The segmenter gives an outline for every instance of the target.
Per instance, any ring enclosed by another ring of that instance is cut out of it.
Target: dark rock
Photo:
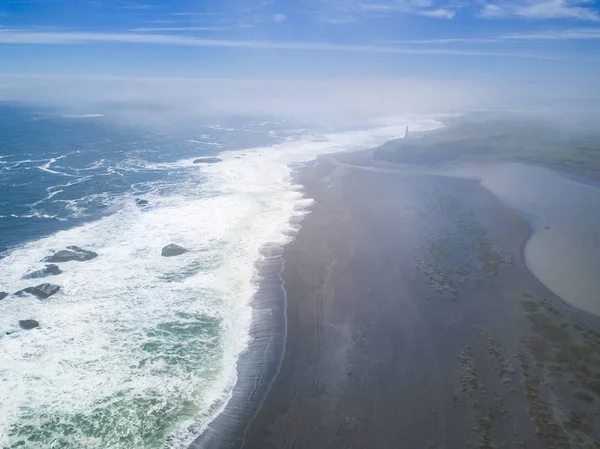
[[[8,295],[8,293],[4,292],[0,292],[0,300],[1,300],[7,297]]]
[[[57,252],[50,256],[49,256],[42,260],[44,262],[56,262],[79,261],[85,261],[90,260],[97,257],[99,255],[93,251],[85,250],[77,246],[68,246],[66,250],[62,250]]]
[[[20,320],[19,323],[20,327],[25,330],[30,330],[39,327],[39,322],[35,321],[37,320],[27,319],[29,320]]]
[[[39,270],[29,272],[24,275],[22,279],[31,279],[40,278],[57,275],[63,273],[57,265],[53,264],[48,264],[43,268]]]
[[[148,206],[149,202],[148,201],[144,199],[136,198],[135,201],[136,205],[140,207]]]
[[[199,158],[194,160],[193,163],[195,164],[204,163],[211,164],[215,163],[222,162],[222,159],[215,157],[202,157],[204,158]]]
[[[171,244],[164,247],[161,254],[162,256],[167,257],[178,256],[188,251],[184,248],[178,245],[175,244]]]
[[[42,299],[45,299],[55,294],[60,290],[60,286],[48,283],[44,283],[37,286],[31,287],[26,288],[15,293],[15,295],[22,296],[25,294],[30,294]]]

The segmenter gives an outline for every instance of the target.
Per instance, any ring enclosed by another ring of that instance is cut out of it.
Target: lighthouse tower
[[[409,134],[409,128],[407,124],[405,131],[404,139],[405,138],[407,138]]]

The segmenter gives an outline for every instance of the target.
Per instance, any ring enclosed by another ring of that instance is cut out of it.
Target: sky
[[[445,83],[463,82],[463,88],[480,83],[504,85],[517,82],[521,90],[533,85],[554,86],[583,92],[595,89],[600,78],[600,6],[592,0],[0,0],[0,73],[5,87],[23,80],[45,77],[56,79],[110,78],[126,79],[272,79],[315,80],[332,79],[441,80]]]

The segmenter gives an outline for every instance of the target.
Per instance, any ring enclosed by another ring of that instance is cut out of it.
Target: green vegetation
[[[576,131],[560,123],[535,119],[526,115],[492,114],[470,114],[447,122],[448,127],[416,137],[391,141],[374,150],[373,159],[399,163],[432,164],[465,161],[512,161],[557,168],[596,179],[600,178],[600,136],[595,132]]]
[[[504,349],[501,344],[488,333],[485,329],[478,327],[477,330],[479,340],[486,344],[487,342],[487,349],[489,354],[495,359],[501,381],[505,384],[512,382],[511,376],[516,372],[510,360],[506,356]]]
[[[533,301],[529,301],[529,300],[521,303],[522,307],[528,312],[531,313],[536,312],[538,311],[540,306],[535,302]]]
[[[527,365],[522,365],[525,392],[529,402],[535,425],[537,434],[548,443],[548,447],[553,449],[564,448],[570,448],[569,441],[564,432],[562,427],[554,417],[549,405],[542,397],[539,389],[540,385],[539,378],[531,374]]]
[[[563,328],[555,324],[545,315],[541,313],[531,313],[528,318],[532,324],[533,330],[539,333],[548,339],[554,341],[570,341],[570,334]]]
[[[459,354],[457,358],[458,360],[459,375],[461,387],[461,391],[468,394],[471,397],[479,387],[479,378],[478,380],[476,361],[472,356],[470,348],[467,348]]]
[[[427,239],[427,246],[428,260],[420,262],[420,267],[427,278],[431,288],[441,294],[447,294],[456,299],[461,288],[473,283],[477,288],[492,284],[494,279],[499,273],[502,266],[508,262],[506,256],[499,252],[497,242],[490,238],[484,225],[480,223],[472,210],[457,197],[446,194],[435,194],[427,207],[427,211],[435,211],[435,218],[436,228],[431,230],[430,235]],[[422,213],[431,213],[426,211]]]
[[[600,379],[598,380],[594,380],[589,382],[585,384],[585,387],[594,392],[598,395],[600,395]]]
[[[568,421],[565,422],[565,427],[572,431],[577,432],[582,432],[586,434],[591,434],[592,430],[591,426],[586,422],[586,417],[584,413],[580,412],[572,412],[571,416]]]
[[[598,435],[594,426],[598,424],[598,414],[594,411],[600,394],[600,347],[595,331],[581,321],[576,319],[556,301],[541,297],[531,292],[521,294],[526,298],[521,304],[526,311],[533,331],[539,335],[527,338],[528,357],[533,357],[536,361],[535,367],[528,365],[526,356],[520,355],[525,390],[538,435],[545,440],[550,448],[575,448],[598,449]],[[556,402],[556,391],[562,391],[569,394],[560,396],[560,402]]]

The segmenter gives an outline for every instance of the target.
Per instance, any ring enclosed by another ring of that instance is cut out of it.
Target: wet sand
[[[299,182],[306,186],[306,195],[317,200],[295,240],[284,249],[283,281],[287,294],[287,338],[282,365],[259,411],[245,433],[245,449],[293,448],[494,448],[600,447],[593,442],[600,441],[598,409],[600,390],[600,324],[597,318],[566,304],[534,278],[524,265],[523,248],[530,234],[529,224],[475,181],[441,176],[381,173],[334,164],[331,158],[323,158],[298,172]]]

